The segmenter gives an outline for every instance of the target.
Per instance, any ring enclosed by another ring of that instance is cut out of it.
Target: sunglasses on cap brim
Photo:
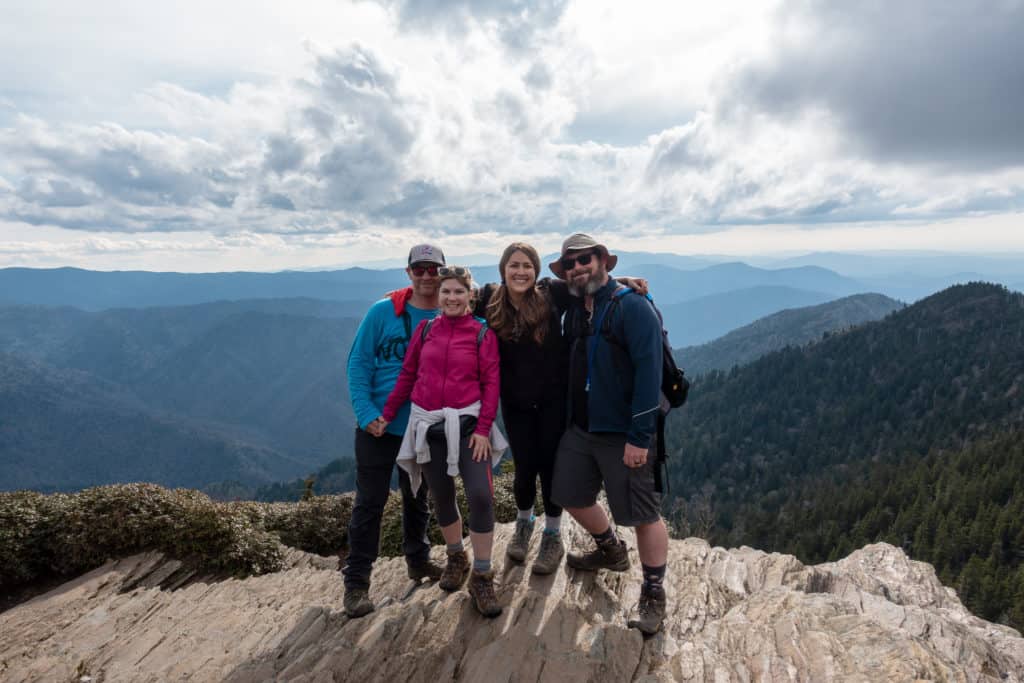
[[[456,277],[460,278],[467,277],[468,273],[466,268],[459,266],[452,266],[450,267],[446,266],[438,268],[438,274],[442,277]]]

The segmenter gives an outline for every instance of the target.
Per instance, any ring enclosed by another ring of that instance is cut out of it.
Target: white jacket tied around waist
[[[447,444],[447,475],[454,477],[459,475],[459,463],[461,432],[460,417],[464,415],[478,416],[481,402],[477,401],[463,408],[444,408],[432,411],[423,409],[415,403],[411,403],[411,411],[408,426],[404,435],[396,462],[409,474],[412,491],[417,492],[421,482],[423,465],[431,461],[430,450],[427,441],[427,432],[430,426],[443,421]],[[497,464],[509,444],[497,426],[492,426],[490,433],[492,467]]]

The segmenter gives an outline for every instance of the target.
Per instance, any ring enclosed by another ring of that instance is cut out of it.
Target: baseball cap
[[[442,266],[446,264],[445,258],[441,249],[434,245],[425,243],[413,246],[410,250],[408,258],[408,264],[419,263],[433,263]]]

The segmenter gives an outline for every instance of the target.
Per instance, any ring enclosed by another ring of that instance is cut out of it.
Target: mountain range
[[[675,353],[678,363],[693,377],[714,369],[728,370],[734,366],[747,364],[771,352],[790,346],[801,346],[820,339],[825,335],[877,320],[903,307],[901,303],[880,294],[859,294],[817,305],[786,309],[761,318],[750,324],[733,330],[705,344],[678,349]]]
[[[203,486],[230,479],[251,486],[297,476],[337,457],[350,456],[354,418],[347,396],[346,357],[359,320],[345,316],[347,304],[306,300],[256,300],[169,308],[119,309],[96,312],[34,306],[0,307],[0,346],[11,381],[1,387],[6,406],[35,405],[35,411],[21,410],[19,421],[6,420],[7,436],[0,444],[0,489],[27,486],[69,489],[93,484],[141,479],[169,485]],[[187,465],[189,454],[211,454],[211,448],[234,454],[231,460],[210,455],[207,467]],[[44,474],[29,476],[15,463],[47,463]],[[145,449],[163,440],[174,446],[158,459]],[[139,423],[132,428],[117,426],[118,437],[105,442],[112,425],[122,425],[127,414]],[[76,445],[70,440],[88,432],[99,436]],[[96,466],[74,466],[95,457]],[[54,413],[43,408],[50,403],[62,409]],[[31,424],[35,438],[25,436]]]

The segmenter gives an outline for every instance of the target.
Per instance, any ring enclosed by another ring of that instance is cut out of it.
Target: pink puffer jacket
[[[477,340],[482,323],[471,314],[457,317],[441,316],[434,318],[425,341],[421,341],[423,328],[428,321],[421,322],[412,335],[396,385],[390,394],[382,412],[384,420],[390,422],[404,403],[409,399],[425,410],[438,410],[445,407],[462,408],[478,401],[482,402],[475,433],[488,436],[497,413],[500,391],[500,380],[498,343],[493,331],[487,330],[478,348]]]

